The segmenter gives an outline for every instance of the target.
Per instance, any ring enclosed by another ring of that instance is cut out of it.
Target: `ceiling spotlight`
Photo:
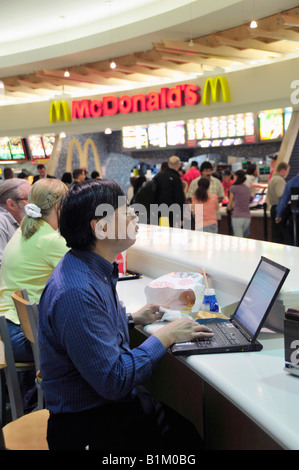
[[[194,45],[192,38],[189,42],[189,47],[193,47]]]
[[[250,24],[250,28],[252,28],[253,29],[258,27],[257,22],[254,20],[252,20]]]
[[[111,128],[106,128],[105,130],[105,134],[108,135],[108,134],[112,134],[112,132]]]
[[[117,68],[116,67],[116,64],[114,60],[110,63],[110,68],[113,69]]]
[[[67,69],[64,73],[64,77],[67,77],[65,78],[70,77],[70,73]]]

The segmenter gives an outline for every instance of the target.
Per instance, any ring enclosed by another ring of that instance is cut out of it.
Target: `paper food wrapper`
[[[175,311],[198,312],[204,296],[205,284],[203,275],[193,272],[173,272],[160,277],[150,282],[145,288],[145,294],[148,302],[152,302],[160,304],[165,308]]]

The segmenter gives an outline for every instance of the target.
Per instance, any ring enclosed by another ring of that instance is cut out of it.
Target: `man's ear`
[[[91,228],[97,238],[101,240],[105,239],[107,236],[107,223],[104,219],[98,220],[93,219],[90,223]]]
[[[15,209],[15,205],[16,203],[13,199],[9,198],[6,201],[6,205],[9,211]]]

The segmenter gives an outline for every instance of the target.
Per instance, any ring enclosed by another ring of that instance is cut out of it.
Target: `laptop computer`
[[[289,269],[275,262],[264,257],[261,257],[260,261],[234,313],[229,320],[219,321],[219,319],[215,319],[205,324],[214,331],[214,337],[207,339],[198,339],[195,341],[180,343],[175,343],[170,349],[174,355],[183,355],[206,354],[232,352],[239,352],[258,351],[262,349],[262,345],[257,341],[257,337],[268,314],[289,272]]]

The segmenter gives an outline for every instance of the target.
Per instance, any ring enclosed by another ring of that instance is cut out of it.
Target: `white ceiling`
[[[297,0],[157,0],[5,0],[1,0],[0,55],[0,79],[34,72],[43,69],[57,69],[109,59],[152,49],[152,43],[163,40],[184,41],[203,36],[250,22],[252,18],[259,19],[299,6]]]
[[[152,48],[152,41],[158,41],[162,39],[183,40],[201,36],[246,23],[254,17],[261,18],[291,8],[298,6],[298,0],[192,0],[55,0],[1,0],[0,57],[0,78],[23,73],[28,73],[43,67],[63,67],[66,60],[68,66],[119,56]]]

